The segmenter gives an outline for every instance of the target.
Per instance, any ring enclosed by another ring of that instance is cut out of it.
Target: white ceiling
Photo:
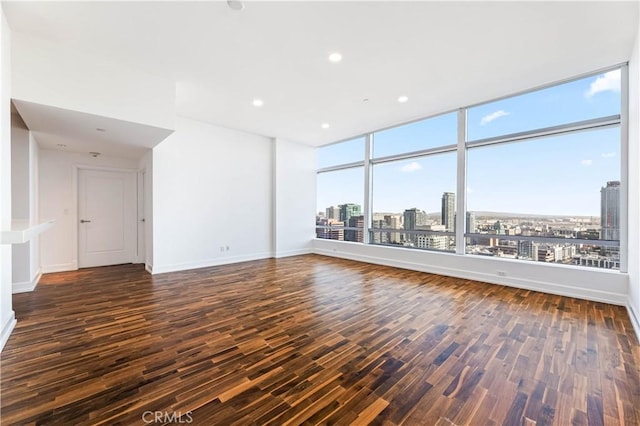
[[[232,11],[224,1],[184,2],[26,2],[2,2],[11,29],[62,43],[177,81],[177,114],[223,126],[319,146],[370,131],[482,101],[627,61],[638,29],[638,2],[328,2],[245,2],[244,11]],[[330,63],[326,57],[336,50],[345,58],[338,64]],[[251,103],[254,98],[264,99],[264,106],[256,109]],[[400,105],[396,100],[399,95],[409,96],[409,102]],[[320,129],[325,121],[332,127]]]
[[[114,156],[128,158],[141,158],[145,152],[152,148],[171,134],[169,130],[131,122],[43,105],[14,99],[13,103],[20,115],[34,135],[40,146],[44,148],[83,153],[98,152],[102,155]]]

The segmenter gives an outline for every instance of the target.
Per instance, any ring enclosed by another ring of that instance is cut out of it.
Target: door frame
[[[145,210],[145,195],[144,191],[145,181],[148,177],[146,176],[147,170],[145,168],[137,170],[136,179],[136,206],[137,210],[136,219],[137,236],[136,255],[136,263],[139,263],[146,264],[145,232],[146,234],[145,221],[147,220]]]
[[[139,215],[137,209],[140,197],[139,190],[139,186],[137,183],[138,169],[88,165],[80,164],[74,164],[72,170],[72,204],[74,207],[71,215],[75,225],[72,232],[72,237],[75,243],[73,249],[73,264],[74,270],[79,269],[79,174],[80,170],[117,172],[126,173],[132,173],[136,178],[136,184],[134,189],[136,196],[135,204],[136,206],[136,235],[139,235],[140,222],[138,220]],[[138,263],[137,252],[132,255],[131,262]]]

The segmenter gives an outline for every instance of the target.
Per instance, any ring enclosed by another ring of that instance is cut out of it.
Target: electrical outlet
[[[226,251],[229,251],[231,249],[229,248],[231,247],[227,246],[225,247]]]
[[[220,252],[224,252],[225,250],[224,246],[220,246]]]
[[[499,271],[496,272],[498,276],[504,277],[508,275],[507,274],[506,271],[497,270]]]

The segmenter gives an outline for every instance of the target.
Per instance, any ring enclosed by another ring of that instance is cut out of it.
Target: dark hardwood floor
[[[149,276],[140,265],[126,265],[44,275],[36,292],[13,295],[18,324],[1,356],[1,424],[47,424],[72,425],[170,423],[203,425],[260,424],[493,425],[640,424],[640,349],[624,307],[610,305],[451,278],[312,255]]]

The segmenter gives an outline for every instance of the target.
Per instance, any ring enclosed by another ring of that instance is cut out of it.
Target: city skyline
[[[620,265],[619,247],[598,245],[599,240],[619,240],[620,205],[619,200],[620,181],[608,181],[600,190],[602,215],[597,221],[594,216],[587,221],[579,220],[559,221],[553,217],[513,217],[508,219],[478,215],[472,211],[466,211],[465,232],[469,234],[465,239],[464,252],[471,255],[490,256],[553,263],[558,263],[612,269],[618,269]],[[441,210],[439,214],[428,213],[417,208],[407,208],[402,213],[372,212],[371,223],[367,224],[360,205],[349,203],[328,207],[316,216],[316,237],[364,243],[365,232],[369,232],[369,243],[423,249],[456,252],[456,236],[449,234],[455,231],[456,206],[454,193],[444,192],[441,198]]]
[[[488,211],[475,211],[466,209],[467,223],[470,219],[491,218],[497,220],[501,220],[517,218],[524,219],[544,219],[548,220],[565,219],[573,218],[582,221],[588,220],[595,223],[596,222],[604,228],[604,220],[600,214],[596,215],[548,215],[529,213]],[[436,211],[428,211],[415,207],[408,207],[398,211],[372,211],[371,214],[374,219],[379,216],[390,215],[404,216],[409,211],[417,211],[423,213],[424,217],[432,220],[437,219],[442,220],[444,213],[442,210]],[[355,203],[341,203],[343,204],[332,205],[318,211],[316,215],[318,217],[333,219],[340,222],[339,213],[343,206],[356,206],[361,209],[358,215],[362,215],[362,206]],[[610,185],[608,184],[615,184],[619,190],[619,181],[607,182],[607,187],[602,187],[600,192],[601,202],[601,211],[609,210],[609,217],[617,216],[619,213],[619,204],[615,204],[610,195],[606,197],[609,207],[605,209],[605,197],[604,193],[609,193],[612,191],[606,191]],[[613,229],[617,229],[617,220],[610,223],[609,227]],[[328,211],[334,211],[333,215]],[[614,197],[619,197],[618,193]]]
[[[468,213],[494,215],[501,217],[506,217],[510,216],[517,217],[523,217],[572,218],[601,218],[604,210],[602,209],[603,201],[603,191],[607,188],[604,186],[600,186],[597,195],[599,202],[597,214],[548,214],[528,212],[488,210],[473,210],[469,208],[465,209]],[[398,210],[376,210],[374,206],[372,210],[372,214],[400,214],[409,209],[417,209],[423,211],[429,215],[443,215],[442,208],[443,199],[441,195],[439,209],[428,210],[417,206],[415,204],[410,207],[405,207]],[[362,206],[362,202],[351,202],[347,203],[336,203],[318,210],[318,213],[324,214],[326,209],[333,206],[337,209],[339,205],[352,204]],[[454,204],[454,212],[455,210],[455,193],[445,191],[441,194],[450,194]],[[607,181],[607,186],[611,183],[617,184],[618,192],[620,183],[619,181]],[[619,204],[619,193],[616,193],[615,203]],[[436,204],[432,202],[431,205]]]
[[[572,238],[587,239],[619,240],[620,226],[620,181],[609,181],[600,189],[601,201],[600,199],[601,216],[570,216],[566,217],[530,215],[512,215],[501,213],[466,211],[465,232],[474,233],[481,229],[477,224],[484,224],[484,231],[494,231],[499,235],[504,224],[522,220],[525,229],[535,223],[547,222],[554,225],[554,232],[561,232],[556,236],[567,238],[567,228],[576,233]],[[420,230],[455,232],[456,209],[455,194],[446,192],[441,196],[441,209],[439,213],[427,212],[415,207],[405,209],[401,212],[371,212],[372,224],[367,227],[402,229],[407,231]],[[334,225],[348,227],[364,227],[364,213],[360,204],[346,203],[335,206],[330,206],[316,214],[316,225]],[[397,221],[394,226],[389,226],[390,217],[395,217]],[[521,232],[515,232],[507,235],[516,235]],[[358,224],[353,224],[351,220],[356,220]],[[594,230],[599,236],[593,235]]]
[[[570,218],[594,220],[600,222],[601,215],[557,215],[553,214],[549,215],[536,214],[532,213],[507,212],[487,211],[475,211],[467,210],[467,214],[471,213],[475,215],[485,215],[493,217],[499,220],[506,218],[524,218],[559,219],[566,219]],[[405,210],[417,208],[415,206],[401,211],[373,211],[371,215],[402,215]],[[442,212],[438,211],[424,211],[427,216],[440,218]],[[329,207],[335,207],[333,206],[328,206],[327,208],[319,210],[316,215],[321,214],[321,216],[325,217],[326,211]]]

